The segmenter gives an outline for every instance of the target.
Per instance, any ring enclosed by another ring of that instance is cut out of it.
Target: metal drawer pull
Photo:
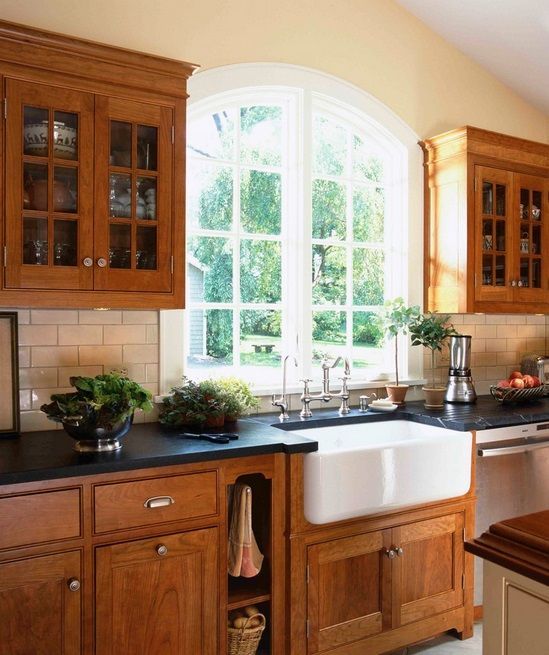
[[[549,440],[538,443],[530,443],[522,445],[494,448],[479,448],[477,452],[479,457],[499,456],[523,453],[526,453],[533,450],[549,447]]]
[[[167,554],[168,550],[167,546],[164,545],[164,544],[160,544],[156,546],[156,553],[160,556],[164,556]]]
[[[80,581],[76,578],[71,578],[67,581],[67,585],[70,591],[74,592],[79,591],[79,590],[81,586]]]
[[[166,507],[171,505],[175,502],[172,496],[159,496],[157,497],[152,497],[148,499],[144,502],[144,508],[151,508]]]

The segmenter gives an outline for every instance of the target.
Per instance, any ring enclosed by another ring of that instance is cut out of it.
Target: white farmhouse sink
[[[318,441],[319,450],[304,456],[304,507],[307,520],[315,524],[321,524],[464,495],[469,490],[471,482],[471,464],[472,434],[400,420],[393,420],[296,430],[292,432]]]

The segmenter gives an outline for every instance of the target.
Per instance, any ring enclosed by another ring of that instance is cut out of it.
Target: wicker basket
[[[248,618],[246,625],[254,618],[259,618],[261,621],[260,625],[252,628],[245,627],[239,628],[228,627],[228,655],[255,655],[264,630],[266,626],[266,620],[264,615],[258,613]]]
[[[528,402],[543,397],[546,392],[546,385],[542,385],[537,387],[520,389],[514,388],[503,388],[495,386],[490,387],[491,394],[499,403]]]

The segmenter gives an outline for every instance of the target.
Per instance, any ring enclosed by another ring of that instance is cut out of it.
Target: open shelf
[[[228,610],[238,609],[250,605],[255,605],[264,602],[270,601],[271,597],[269,576],[262,572],[257,577],[248,579],[242,578],[230,578],[229,582],[228,605]]]

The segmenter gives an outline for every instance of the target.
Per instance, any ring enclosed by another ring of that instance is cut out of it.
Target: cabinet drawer
[[[106,532],[212,515],[217,513],[217,475],[215,471],[120,483],[95,486],[94,495],[95,505],[94,512],[96,533]]]
[[[79,489],[61,490],[0,499],[0,549],[13,548],[29,545],[55,541],[80,536],[80,494]]]

